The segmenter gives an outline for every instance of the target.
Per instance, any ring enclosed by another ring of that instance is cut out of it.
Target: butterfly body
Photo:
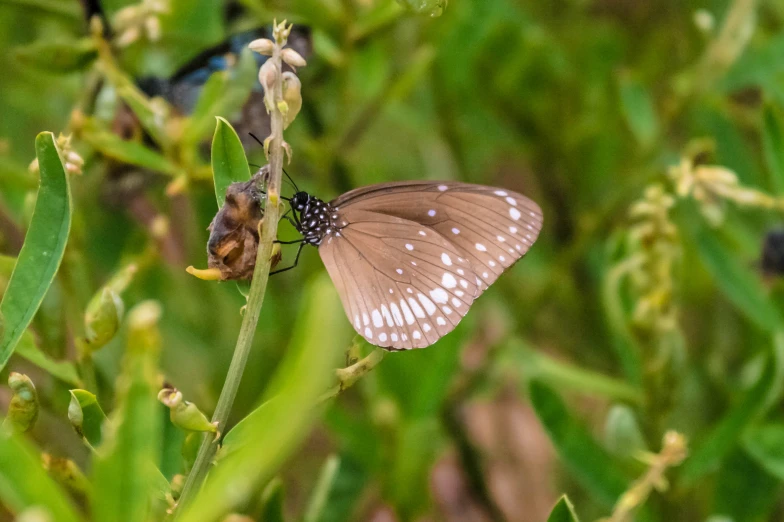
[[[316,246],[341,298],[346,314],[356,331],[371,343],[392,350],[427,347],[454,329],[476,299],[506,270],[525,254],[538,236],[542,223],[541,211],[536,203],[521,194],[499,188],[452,182],[411,181],[379,184],[353,190],[328,203],[300,191],[290,201],[295,217],[294,224],[303,236],[302,243]]]

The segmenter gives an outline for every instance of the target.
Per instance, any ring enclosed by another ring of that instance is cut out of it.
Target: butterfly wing
[[[468,261],[455,246],[439,234],[415,222],[397,217],[360,209],[345,208],[340,210],[341,219],[349,223],[339,233],[326,236],[319,247],[319,253],[340,295],[344,308],[356,331],[372,344],[396,350],[429,346],[454,329],[468,310],[478,292],[477,279]]]
[[[537,238],[542,226],[542,213],[538,205],[524,195],[509,190],[486,186],[452,182],[408,181],[373,185],[356,189],[345,194],[331,203],[340,210],[362,209],[415,222],[439,233],[462,252],[462,257],[468,259],[474,272],[480,277],[479,287],[481,292],[494,282],[503,271],[511,266],[525,254]]]

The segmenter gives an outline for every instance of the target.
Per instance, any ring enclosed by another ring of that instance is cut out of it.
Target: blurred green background
[[[30,328],[40,351],[78,371],[78,382],[67,382],[16,354],[3,370],[27,373],[38,388],[41,414],[23,444],[31,452],[66,458],[93,480],[89,487],[50,469],[78,515],[91,520],[150,520],[164,517],[164,499],[141,513],[108,514],[101,503],[134,487],[98,480],[140,468],[105,459],[100,466],[68,423],[69,388],[90,388],[109,417],[121,402],[133,335],[125,319],[109,343],[84,355],[86,303],[115,275],[133,264],[138,269],[122,295],[126,310],[148,299],[159,302],[160,362],[148,375],[148,397],[166,380],[203,411],[212,412],[223,384],[241,321],[242,296],[234,283],[209,283],[185,274],[185,266],[206,266],[207,227],[216,211],[208,151],[216,114],[234,121],[251,163],[264,164],[263,153],[244,133],[267,134],[261,99],[250,94],[257,68],[249,52],[236,57],[201,90],[195,109],[179,113],[175,100],[150,99],[134,86],[168,78],[199,54],[235,34],[286,18],[305,32],[297,38],[309,65],[299,70],[304,108],[285,136],[295,153],[287,170],[302,189],[328,200],[354,187],[390,180],[449,179],[505,187],[522,192],[541,204],[545,226],[532,251],[486,292],[457,329],[429,349],[387,355],[372,372],[313,414],[307,393],[253,428],[259,440],[285,439],[252,455],[274,454],[238,489],[217,521],[230,511],[259,520],[483,520],[544,521],[560,495],[566,492],[582,519],[737,522],[784,520],[784,417],[780,399],[784,380],[784,325],[776,269],[760,271],[764,236],[781,223],[784,199],[784,2],[777,0],[562,0],[543,2],[520,0],[291,0],[100,2],[112,32],[89,29],[84,5],[74,0],[0,0],[0,285],[4,292],[31,217],[39,176],[28,168],[35,155],[35,135],[44,130],[73,136],[67,147],[85,160],[81,174],[69,174],[74,207],[72,228],[61,267]],[[229,421],[234,426],[267,398],[316,382],[325,389],[335,381],[329,373],[351,344],[343,313],[318,309],[334,301],[316,250],[306,249],[297,269],[271,279],[247,369]],[[187,470],[182,431],[171,424],[163,404],[148,410],[155,443],[149,450],[167,481]],[[0,520],[10,520],[38,503],[23,491],[44,477],[11,459],[0,458]],[[688,458],[663,474],[662,439],[672,429],[688,440]],[[339,355],[308,365],[288,354],[319,350],[316,342]],[[617,504],[623,493],[638,510],[628,519]],[[373,349],[360,343],[349,354],[363,357]],[[284,222],[280,238],[294,239],[294,231]],[[0,400],[7,405],[12,393],[3,385]],[[284,248],[284,266],[295,252]]]

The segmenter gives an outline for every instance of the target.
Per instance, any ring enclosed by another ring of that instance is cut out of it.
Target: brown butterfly
[[[299,190],[289,201],[292,218],[286,217],[304,237],[291,243],[300,243],[294,265],[274,273],[294,268],[305,244],[316,246],[342,301],[346,314],[357,332],[372,344],[393,350],[427,347],[454,329],[479,295],[528,251],[537,238],[542,225],[542,214],[538,204],[518,193],[493,187],[454,182],[409,181],[377,184],[353,190],[328,203]]]

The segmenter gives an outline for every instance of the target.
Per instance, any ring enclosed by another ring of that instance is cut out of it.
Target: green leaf
[[[614,405],[608,413],[605,425],[605,447],[616,456],[631,458],[640,454],[648,449],[633,410],[627,406],[623,405]]]
[[[41,181],[34,213],[15,267],[0,305],[0,309],[5,325],[3,337],[0,343],[0,368],[4,367],[40,305],[55,276],[63,256],[71,224],[71,199],[69,183],[55,143],[53,133],[45,132],[36,137],[36,153],[39,162]]]
[[[165,148],[171,140],[166,132],[165,123],[165,115],[172,114],[173,108],[162,98],[156,99],[157,107],[154,107],[149,98],[134,84],[129,82],[123,84],[117,88],[117,94],[122,100],[126,102],[138,119],[142,127],[150,134],[157,144]]]
[[[228,186],[232,183],[250,180],[251,175],[243,146],[237,134],[228,121],[221,117],[217,117],[217,122],[213,139],[211,152],[214,186],[219,209],[223,206]]]
[[[227,433],[218,461],[201,492],[181,516],[178,522],[192,522],[218,519],[253,493],[254,486],[270,479],[309,432],[318,412],[317,401],[327,388],[333,375],[332,370],[339,360],[341,351],[349,345],[350,337],[341,305],[333,285],[326,275],[322,274],[308,286],[303,310],[292,330],[294,336],[268,390],[275,395],[254,411]],[[239,492],[231,496],[226,495],[226,491]]]
[[[51,73],[71,73],[86,69],[97,58],[97,50],[92,38],[84,38],[79,40],[67,41],[51,41],[44,39],[22,47],[15,48],[12,56],[23,65],[33,67]]]
[[[774,360],[770,359],[756,384],[750,389],[740,401],[731,408],[702,441],[695,445],[690,457],[683,463],[680,476],[684,486],[692,485],[706,474],[716,470],[725,456],[736,446],[743,432],[762,412],[766,406],[766,400],[775,385],[776,367]]]
[[[766,293],[759,278],[728,243],[727,239],[717,231],[709,230],[706,226],[698,224],[702,221],[696,214],[692,204],[687,204],[692,211],[684,213],[679,229],[683,231],[687,241],[696,246],[701,259],[718,286],[737,309],[764,330],[773,331],[777,330],[781,324],[780,317],[775,306]]]
[[[659,124],[651,97],[644,85],[624,76],[619,81],[619,92],[623,114],[632,133],[640,144],[645,147],[650,146],[658,134]]]
[[[284,492],[282,480],[277,476],[266,486],[262,494],[262,515],[259,519],[265,522],[285,522],[284,507]]]
[[[0,432],[0,500],[13,513],[18,513],[29,507],[36,506],[43,507],[49,512],[51,519],[60,522],[76,522],[81,520],[65,493],[43,469],[39,453],[23,438]]]
[[[108,130],[87,127],[82,134],[82,139],[104,155],[111,158],[133,165],[146,168],[172,176],[177,175],[177,167],[162,155],[138,142],[124,140]]]
[[[597,444],[583,425],[569,413],[560,397],[549,388],[534,380],[530,386],[530,399],[538,417],[566,467],[570,469],[575,478],[603,505],[608,508],[612,507],[617,499],[626,489],[627,479],[618,469],[615,463],[607,452]]]
[[[118,405],[111,420],[112,428],[104,437],[94,463],[92,480],[94,487],[92,510],[95,522],[141,522],[150,519],[151,500],[159,494],[154,464],[159,458],[162,413],[156,398],[158,375],[157,362],[160,349],[160,336],[157,325],[160,314],[160,305],[149,301],[140,304],[130,311],[128,318],[128,342],[118,392]]]
[[[778,423],[776,424],[768,424],[752,428],[748,430],[744,437],[743,444],[746,451],[757,463],[769,473],[784,482],[784,424]]]
[[[763,115],[763,125],[762,134],[764,155],[771,181],[771,185],[775,193],[780,195],[784,194],[784,124],[779,110],[774,105],[767,105],[764,110]]]
[[[322,468],[314,490],[310,497],[303,519],[304,522],[318,522],[324,510],[331,490],[340,467],[340,458],[336,455],[330,455],[325,462]]]
[[[566,495],[563,495],[553,508],[546,522],[580,522],[575,512],[572,504]]]
[[[727,458],[717,478],[714,491],[713,508],[713,513],[729,516],[732,520],[740,522],[765,522],[776,518],[771,511],[781,498],[781,483],[774,477],[770,475],[756,462],[743,452],[736,449]]]
[[[37,347],[34,337],[28,330],[23,333],[16,347],[15,354],[25,359],[43,369],[48,373],[53,376],[72,386],[77,386],[81,385],[81,381],[79,377],[74,363],[70,361],[56,361]]]
[[[99,447],[102,441],[102,431],[107,419],[95,395],[86,390],[78,389],[70,390],[71,400],[68,409],[68,418],[79,436],[93,449]]]
[[[205,84],[199,99],[186,125],[182,138],[183,143],[197,143],[206,137],[212,127],[215,117],[222,115],[230,118],[242,108],[250,94],[257,76],[258,69],[252,53],[249,49],[243,49],[237,66],[228,71],[219,71],[212,74]]]

